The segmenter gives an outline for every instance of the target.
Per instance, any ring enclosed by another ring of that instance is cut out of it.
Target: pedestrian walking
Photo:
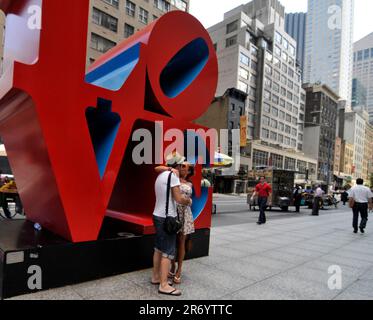
[[[343,193],[341,195],[341,200],[344,206],[345,206],[348,201],[348,191],[347,187],[345,187]]]
[[[367,225],[368,217],[368,207],[371,211],[373,208],[373,201],[372,203],[373,194],[369,188],[364,186],[364,179],[357,179],[355,186],[349,190],[349,204],[352,209],[353,213],[353,225],[354,233],[358,233],[358,226],[360,229],[361,233],[365,233],[365,229]],[[359,217],[359,213],[361,218],[360,227],[358,223]]]
[[[302,190],[300,186],[296,185],[296,186],[293,192],[293,199],[294,205],[296,209],[295,213],[296,212],[298,213],[300,212],[300,208],[302,200]]]
[[[270,185],[266,181],[265,175],[260,178],[260,183],[257,184],[255,188],[254,194],[252,196],[252,202],[257,195],[258,199],[258,204],[260,212],[259,219],[257,223],[258,225],[265,224],[266,222],[266,218],[265,211],[267,207],[272,205],[271,200],[272,189]]]
[[[323,191],[319,185],[315,187],[317,188],[316,189],[314,193],[314,197],[313,206],[312,215],[315,216],[319,216],[320,204],[321,200],[322,202],[322,197],[325,192]]]

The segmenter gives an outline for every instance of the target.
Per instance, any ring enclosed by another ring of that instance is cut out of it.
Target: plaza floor
[[[345,208],[321,213],[318,218],[304,214],[300,216],[292,216],[285,219],[270,219],[266,225],[258,226],[253,222],[236,225],[219,226],[212,229],[210,256],[203,258],[185,262],[183,282],[179,287],[184,294],[179,298],[158,295],[156,286],[150,284],[151,269],[80,284],[13,298],[27,300],[58,300],[62,299],[75,300],[89,299],[98,300],[149,300],[165,299],[248,300],[261,300],[268,299],[283,300],[287,299],[296,300],[333,300],[354,299],[369,300],[373,299],[373,225],[368,226],[365,234],[353,234],[351,224],[351,211]],[[329,280],[333,275],[328,273],[330,266],[338,266],[342,272],[342,288],[333,290],[328,285]]]

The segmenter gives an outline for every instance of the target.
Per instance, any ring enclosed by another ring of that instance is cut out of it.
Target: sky
[[[199,19],[206,28],[211,26],[223,20],[224,13],[242,4],[250,2],[250,0],[191,0],[190,9],[190,13]],[[355,14],[354,37],[354,41],[357,41],[364,37],[373,31],[373,21],[372,17],[373,9],[373,0],[355,0]],[[285,7],[286,12],[307,12],[307,0],[279,0]]]

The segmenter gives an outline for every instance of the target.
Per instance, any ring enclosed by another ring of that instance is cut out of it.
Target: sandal
[[[174,291],[168,292],[164,292],[160,290],[158,290],[159,295],[160,294],[172,296],[180,296],[182,295],[181,291],[180,291],[176,289],[172,290]]]
[[[169,272],[168,274],[168,278],[173,279],[175,277],[176,273]]]
[[[175,284],[181,284],[181,275],[180,277],[174,276],[173,281]]]

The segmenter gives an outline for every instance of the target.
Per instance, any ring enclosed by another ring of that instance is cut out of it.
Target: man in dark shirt
[[[266,218],[265,211],[267,207],[267,205],[271,206],[271,202],[267,200],[271,198],[272,189],[270,185],[266,182],[266,179],[263,175],[260,179],[260,183],[256,185],[255,191],[252,197],[252,201],[257,195],[258,197],[258,204],[260,212],[259,219],[257,223],[258,225],[265,224],[266,222]]]

